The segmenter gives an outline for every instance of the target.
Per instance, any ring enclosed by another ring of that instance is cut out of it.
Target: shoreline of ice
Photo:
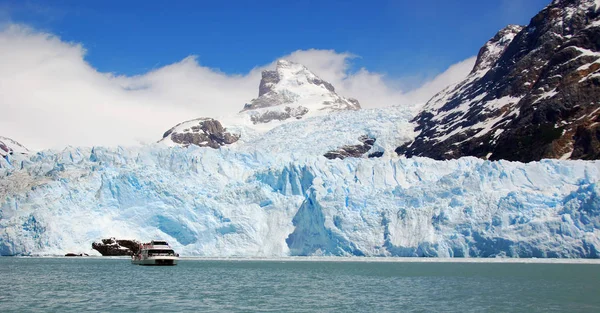
[[[412,257],[319,257],[295,257],[273,258],[238,258],[234,257],[230,258],[208,257],[181,257],[182,261],[190,260],[197,261],[253,261],[276,262],[347,262],[370,263],[508,263],[555,264],[600,264],[600,259],[555,259],[533,258],[434,258]]]
[[[213,257],[183,256],[180,261],[208,261],[213,262],[217,261],[230,262],[334,262],[342,263],[345,262],[368,263],[483,263],[506,264],[596,264],[600,265],[600,259],[586,259],[582,258],[574,259],[542,258],[437,258],[415,257],[337,257],[333,256],[317,257],[302,257],[298,256],[282,257]],[[126,256],[79,256],[75,257],[59,256],[2,256],[2,258],[41,259],[96,259],[119,260],[131,260]]]

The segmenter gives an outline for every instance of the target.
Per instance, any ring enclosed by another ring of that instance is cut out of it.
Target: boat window
[[[151,249],[153,250],[148,250],[148,256],[174,256],[174,251],[172,250],[163,250]]]

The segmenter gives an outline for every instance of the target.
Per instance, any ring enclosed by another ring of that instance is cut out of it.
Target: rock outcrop
[[[344,159],[348,157],[353,157],[357,158],[360,157],[364,157],[366,153],[370,151],[374,144],[376,140],[375,138],[371,138],[365,135],[358,138],[363,144],[353,145],[346,145],[341,147],[336,150],[327,152],[324,156],[329,159]],[[376,151],[368,155],[368,157],[381,157],[384,153]]]
[[[600,2],[593,0],[555,0],[532,19],[527,27],[510,26],[500,32],[481,49],[475,66],[471,74],[462,82],[449,87],[432,98],[414,120],[418,134],[415,140],[396,149],[397,154],[409,156],[425,156],[437,159],[450,159],[465,156],[473,156],[495,160],[502,159],[527,162],[547,158],[578,159],[600,159]]]
[[[14,153],[25,154],[29,153],[30,151],[22,145],[14,140],[13,140],[9,138],[0,136],[0,157],[5,157],[8,155],[13,155]]]
[[[200,118],[188,121],[178,124],[163,134],[163,139],[168,138],[173,142],[183,146],[196,145],[202,147],[218,148],[222,146],[234,143],[241,137],[237,134],[234,134],[229,132],[223,127],[219,121],[211,118]]]
[[[136,254],[139,252],[140,242],[135,240],[126,240],[116,239],[114,237],[106,239],[102,239],[99,241],[92,243],[92,248],[98,251],[104,256],[127,256]]]

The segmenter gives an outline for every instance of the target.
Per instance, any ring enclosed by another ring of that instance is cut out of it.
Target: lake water
[[[0,312],[140,312],[145,311],[164,312],[187,311],[212,312],[494,312],[600,312],[600,264],[536,264],[502,263],[377,262],[303,261],[293,260],[182,260],[179,265],[172,267],[145,267],[132,265],[128,259],[78,258],[28,258],[0,257]]]

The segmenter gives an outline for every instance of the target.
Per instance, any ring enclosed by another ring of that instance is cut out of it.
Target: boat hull
[[[140,259],[132,259],[132,264],[138,265],[151,266],[172,266],[177,265],[178,257],[148,257],[150,258]]]

